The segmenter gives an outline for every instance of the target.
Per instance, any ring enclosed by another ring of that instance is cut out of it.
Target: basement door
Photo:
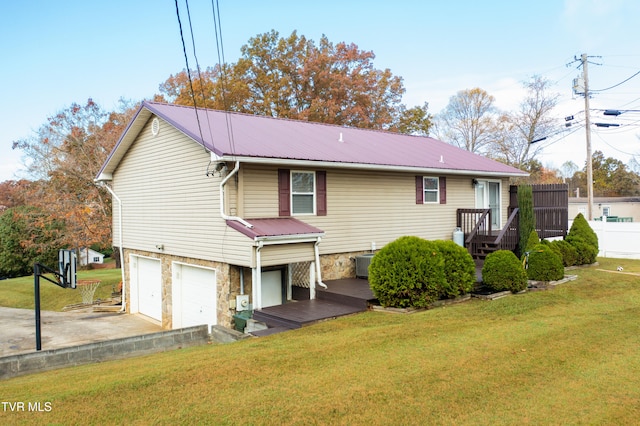
[[[210,328],[217,323],[217,299],[216,272],[212,269],[190,265],[174,263],[173,268],[172,291],[172,329],[181,328],[205,324]]]
[[[282,304],[284,299],[283,294],[284,290],[283,281],[283,269],[276,269],[278,270],[263,271],[261,275],[261,280],[262,308],[266,307],[280,305]]]
[[[131,271],[131,287],[130,292],[132,313],[140,313],[158,321],[162,321],[161,261],[156,259],[132,255],[130,259]]]

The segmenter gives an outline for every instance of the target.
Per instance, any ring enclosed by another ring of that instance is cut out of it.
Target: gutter
[[[511,177],[522,177],[529,176],[529,173],[521,171],[506,171],[502,172],[498,171],[489,171],[465,169],[451,169],[444,167],[443,168],[388,165],[315,160],[305,160],[281,158],[261,157],[256,157],[244,156],[240,157],[236,155],[232,157],[227,155],[219,156],[212,153],[212,157],[217,161],[242,161],[246,163],[274,165],[279,166],[291,166],[317,168],[337,168],[361,170],[403,172],[432,174],[436,173],[449,175],[464,176]]]
[[[243,219],[237,216],[230,216],[225,213],[224,198],[224,186],[231,177],[235,175],[238,171],[240,167],[240,161],[236,160],[234,169],[221,181],[220,186],[220,213],[221,217],[225,220],[236,221],[241,223],[245,226],[249,228],[253,228],[253,225],[252,225]]]
[[[122,223],[123,225],[122,208],[122,202],[115,192],[110,188],[106,182],[98,180],[94,181],[100,184],[109,191],[114,199],[118,202],[119,230],[119,241],[118,245],[121,264],[122,295],[121,307],[120,312],[125,312],[126,310],[125,272],[124,263],[125,261],[123,253],[123,230]]]

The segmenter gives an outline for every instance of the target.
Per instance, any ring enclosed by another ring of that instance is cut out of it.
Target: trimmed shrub
[[[412,236],[404,236],[384,246],[372,259],[369,268],[369,281],[371,289],[382,306],[403,308],[412,307],[425,307],[437,300],[441,290],[445,286],[444,263],[444,256],[433,242]]]
[[[524,290],[527,286],[527,275],[520,261],[513,252],[506,250],[500,250],[491,253],[486,257],[482,271],[483,280],[484,284],[496,291],[503,291],[508,290],[514,293]]]
[[[434,241],[439,251],[444,255],[444,270],[445,280],[444,285],[440,290],[440,298],[454,298],[461,295],[469,293],[473,288],[476,282],[475,264],[468,250],[449,240],[439,240]]]
[[[570,229],[569,233],[567,235],[566,240],[570,243],[575,237],[582,238],[586,242],[591,245],[595,247],[596,252],[599,248],[597,235],[590,226],[588,222],[580,212],[575,218]]]
[[[534,246],[529,255],[527,273],[528,279],[539,281],[554,281],[562,279],[564,276],[564,267],[560,256],[552,250],[549,245],[539,244]]]
[[[541,242],[536,231],[532,230],[527,241],[525,248],[525,252],[530,251],[537,245]]]
[[[576,265],[587,265],[595,263],[598,253],[598,249],[589,243],[581,237],[573,237],[571,240],[567,239],[570,245],[574,247],[577,253],[576,258]]]
[[[550,247],[560,256],[565,267],[576,265],[577,259],[577,252],[575,248],[565,240],[557,240],[550,242]]]
[[[577,259],[576,264],[579,265],[591,264],[595,262],[598,252],[598,239],[596,234],[592,229],[583,215],[580,212],[575,218],[566,239],[566,241],[576,249],[577,253]]]

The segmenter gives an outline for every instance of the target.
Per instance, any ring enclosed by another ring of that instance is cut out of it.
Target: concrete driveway
[[[161,327],[145,319],[141,316],[122,313],[95,313],[89,308],[81,311],[60,312],[41,311],[41,336],[42,350],[55,349],[157,332],[162,331]],[[35,310],[0,307],[0,357],[32,352],[36,351]]]

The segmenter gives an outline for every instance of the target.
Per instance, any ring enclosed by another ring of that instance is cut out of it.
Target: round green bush
[[[524,290],[527,286],[527,276],[520,260],[516,257],[514,253],[508,250],[500,250],[491,253],[486,257],[482,271],[483,283],[487,286],[496,291],[503,291],[508,290],[514,293]]]
[[[577,253],[576,260],[576,265],[587,265],[595,263],[598,253],[598,249],[591,244],[590,245],[587,241],[580,237],[574,237],[570,240],[566,238],[570,245],[574,247]]]
[[[562,279],[564,276],[564,267],[561,259],[559,255],[553,251],[549,245],[539,244],[532,248],[529,255],[527,273],[528,279],[539,281],[554,281]]]
[[[458,245],[450,240],[436,240],[435,243],[439,252],[443,254],[444,258],[444,270],[445,280],[444,285],[440,290],[439,298],[452,298],[469,293],[473,288],[476,282],[475,264],[467,249]]]
[[[369,268],[369,281],[371,289],[382,306],[403,308],[412,307],[425,307],[437,300],[441,290],[445,286],[444,263],[444,256],[433,242],[411,236],[404,236],[384,246],[372,259]]]
[[[576,265],[577,259],[577,252],[575,248],[565,240],[555,240],[550,243],[550,247],[560,256],[565,267]]]

